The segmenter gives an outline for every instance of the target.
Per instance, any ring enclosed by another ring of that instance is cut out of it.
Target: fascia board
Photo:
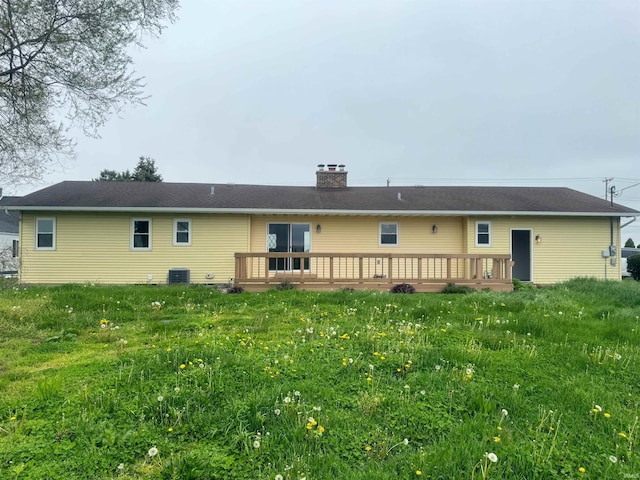
[[[271,209],[249,208],[231,208],[155,207],[67,207],[41,206],[9,206],[7,210],[62,212],[99,212],[128,213],[132,212],[141,213],[199,213],[273,215],[327,215],[350,216],[555,216],[598,217],[632,217],[640,214],[640,212],[621,212],[617,211],[605,212],[537,211],[481,211],[459,210],[340,210],[318,209]]]

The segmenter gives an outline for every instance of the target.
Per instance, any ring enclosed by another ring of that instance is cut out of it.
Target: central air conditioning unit
[[[182,268],[175,268],[169,270],[168,275],[168,284],[178,284],[183,283],[190,284],[190,270]]]

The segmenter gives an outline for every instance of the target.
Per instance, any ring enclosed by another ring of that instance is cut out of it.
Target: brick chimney
[[[316,188],[319,189],[340,189],[347,188],[347,171],[345,171],[345,165],[329,164],[325,166],[324,164],[319,164],[316,174],[317,181]]]

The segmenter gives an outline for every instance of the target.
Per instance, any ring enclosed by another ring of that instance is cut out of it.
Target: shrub
[[[294,284],[292,282],[288,281],[283,281],[275,287],[277,291],[293,290],[296,288]]]
[[[453,283],[449,283],[442,289],[441,293],[448,294],[466,294],[475,292],[474,288],[467,286],[458,286]]]
[[[636,254],[628,257],[627,262],[627,269],[631,275],[633,279],[640,281],[640,254]]]
[[[415,289],[412,285],[405,283],[401,283],[403,284],[398,284],[393,286],[390,291],[392,293],[406,293],[411,294],[415,293]]]
[[[244,288],[240,286],[233,286],[228,289],[227,288],[227,293],[230,294],[239,294],[244,292]]]
[[[515,291],[531,290],[535,289],[534,288],[533,284],[528,282],[524,282],[516,278],[515,277],[512,281],[513,287]]]

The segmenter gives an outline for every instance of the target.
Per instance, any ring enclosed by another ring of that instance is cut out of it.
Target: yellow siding
[[[190,270],[191,283],[225,283],[235,276],[234,251],[248,251],[249,217],[235,215],[138,215],[107,213],[95,214],[91,213],[81,214],[72,213],[35,215],[23,213],[21,227],[21,282],[54,284],[74,282],[92,282],[110,284],[145,283],[166,283],[169,268],[186,268]],[[35,216],[56,217],[56,249],[52,251],[35,250]],[[152,219],[152,251],[131,251],[131,218]],[[190,246],[173,246],[173,222],[175,218],[191,218],[192,241]],[[206,278],[207,274],[215,274],[214,280]]]
[[[463,253],[462,217],[409,217],[341,216],[337,217],[323,216],[254,216],[251,222],[251,252],[267,252],[267,223],[310,223],[311,241],[311,251],[317,253],[376,253]],[[395,246],[379,246],[379,224],[381,223],[398,223],[399,244]],[[316,232],[316,225],[321,225],[321,233]],[[432,232],[432,225],[437,225],[437,233]]]
[[[511,229],[530,229],[532,241],[532,279],[534,283],[545,284],[555,283],[576,277],[593,277],[601,279],[620,279],[619,262],[613,267],[609,260],[602,257],[602,251],[610,246],[610,218],[594,217],[477,217],[470,217],[467,222],[467,248],[469,253],[511,253]],[[476,247],[475,242],[475,224],[477,220],[491,222],[491,247]],[[614,244],[620,246],[618,219],[614,223]],[[537,234],[543,240],[537,244],[534,239]]]

